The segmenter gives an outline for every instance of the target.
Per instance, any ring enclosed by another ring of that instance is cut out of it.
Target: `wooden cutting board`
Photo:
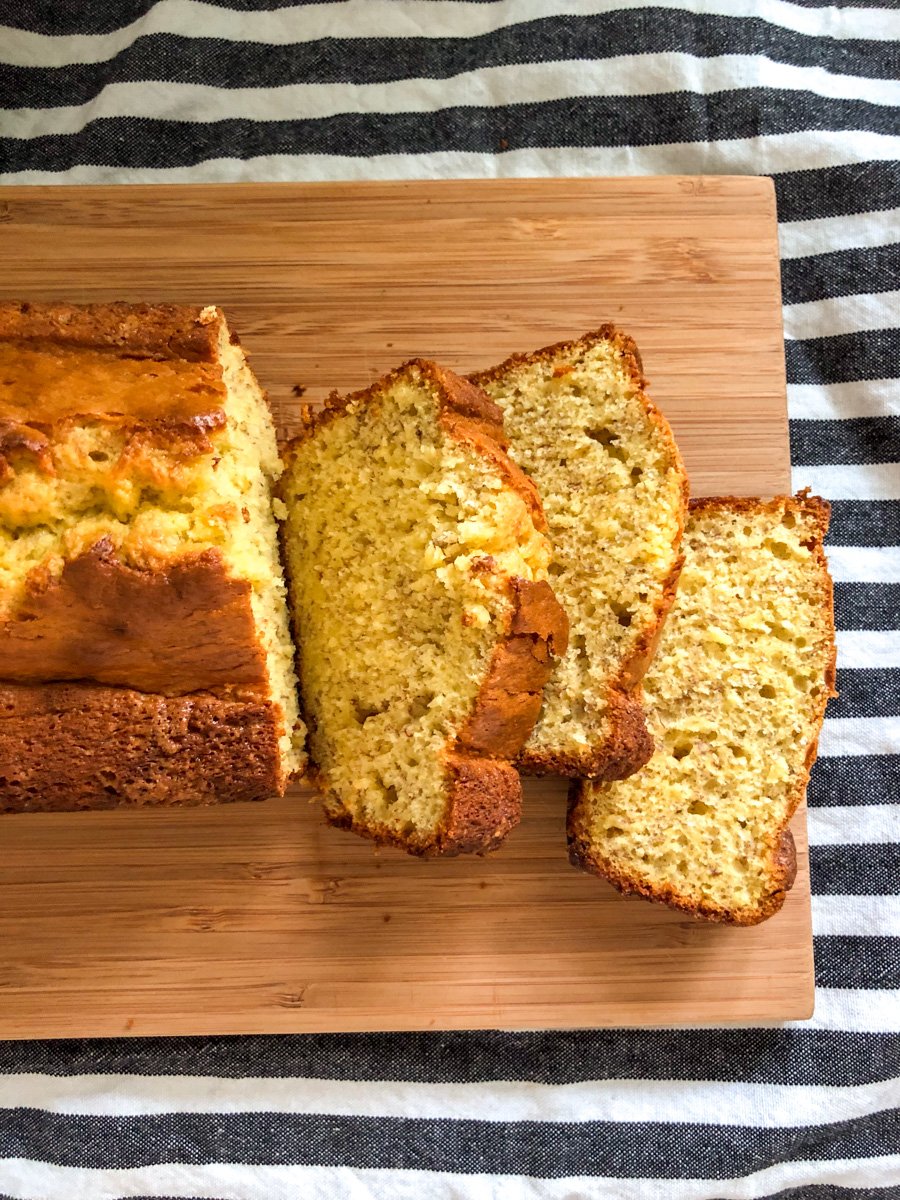
[[[617,893],[567,866],[564,833],[564,783],[527,783],[524,821],[501,852],[491,858],[420,862],[325,827],[303,787],[280,801],[203,810],[19,816],[0,818],[0,1037],[631,1025],[805,1018],[813,1008],[812,955],[804,816],[794,822],[801,869],[783,913],[754,929],[715,928]],[[670,418],[690,471],[693,493],[770,494],[790,487],[774,194],[770,180],[722,177],[238,186],[9,188],[0,192],[0,291],[8,297],[83,301],[121,299],[221,304],[242,336],[286,430],[296,412],[295,384],[312,399],[362,385],[409,356],[431,356],[461,371],[615,320],[639,340],[654,397]]]

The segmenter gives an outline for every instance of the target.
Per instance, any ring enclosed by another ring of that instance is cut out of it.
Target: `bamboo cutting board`
[[[302,787],[280,801],[200,810],[3,817],[0,821],[0,1037],[626,1025],[804,1018],[812,1012],[812,957],[804,815],[794,822],[801,870],[783,913],[756,929],[717,928],[618,894],[602,882],[576,873],[566,863],[562,782],[528,782],[524,819],[499,855],[422,863],[325,827]],[[612,320],[637,337],[656,400],[672,422],[691,474],[693,493],[772,494],[790,484],[774,196],[768,179],[700,178],[153,187],[8,188],[0,192],[0,289],[6,297],[84,301],[120,299],[220,304],[240,332],[286,431],[296,410],[295,384],[311,399],[361,386],[410,355],[432,357],[463,372]]]

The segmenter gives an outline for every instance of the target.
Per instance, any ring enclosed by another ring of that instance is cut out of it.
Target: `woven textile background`
[[[900,1196],[900,286],[900,8],[887,0],[828,5],[817,0],[395,0],[290,3],[285,0],[0,0],[0,183],[186,181],[725,172],[773,175],[779,204],[794,482],[833,500],[830,560],[836,584],[840,697],[829,709],[809,796],[817,999],[815,1019],[791,1027],[690,1031],[311,1036],[0,1044],[0,1195],[23,1200],[200,1197],[234,1200],[386,1200],[390,1198],[601,1200],[864,1200]]]

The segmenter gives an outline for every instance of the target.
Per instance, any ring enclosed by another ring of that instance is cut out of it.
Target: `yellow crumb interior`
[[[281,487],[288,510],[285,541],[305,715],[310,726],[310,748],[332,800],[360,826],[415,847],[431,845],[446,813],[445,752],[472,709],[497,640],[507,632],[512,610],[509,578],[545,579],[549,553],[545,537],[536,530],[527,505],[484,457],[446,434],[439,420],[439,403],[434,384],[414,365],[388,383],[368,404],[358,401],[293,447]]]
[[[753,916],[773,890],[773,858],[780,832],[803,792],[806,752],[817,736],[826,698],[825,674],[832,652],[828,577],[815,555],[802,544],[815,534],[814,520],[792,501],[771,510],[743,513],[723,505],[692,514],[685,535],[686,560],[677,597],[645,684],[648,724],[657,746],[653,758],[636,776],[608,785],[587,785],[586,798],[574,817],[573,831],[594,859],[630,879],[641,881],[663,898],[679,897],[703,908]]]
[[[582,753],[607,741],[611,734],[607,695],[612,682],[657,621],[657,609],[678,554],[678,533],[683,513],[682,472],[676,449],[664,430],[649,419],[635,384],[613,342],[600,341],[587,345],[576,343],[549,360],[515,365],[499,379],[486,379],[484,389],[502,407],[511,455],[534,480],[542,497],[553,550],[549,579],[571,622],[568,651],[545,689],[542,712],[527,747],[528,753]]]
[[[249,581],[254,619],[266,653],[272,699],[282,707],[284,723],[280,741],[285,770],[292,773],[302,765],[303,728],[299,721],[292,648],[287,619],[284,578],[278,554],[277,529],[271,506],[271,487],[281,470],[272,420],[263,396],[239,347],[231,345],[224,331],[220,351],[226,391],[226,427],[211,432],[212,452],[186,454],[179,444],[146,437],[128,442],[125,432],[96,418],[69,423],[51,445],[54,474],[48,474],[23,455],[14,462],[15,474],[0,489],[0,620],[16,610],[30,571],[42,566],[58,577],[65,562],[85,552],[107,537],[125,565],[158,570],[185,554],[218,548],[232,576]]]

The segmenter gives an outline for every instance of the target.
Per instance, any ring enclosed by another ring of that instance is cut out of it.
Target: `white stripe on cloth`
[[[807,818],[810,845],[838,845],[900,843],[900,807],[897,803],[873,804],[869,805],[835,806],[810,808]],[[873,795],[873,800],[880,798]]]
[[[781,258],[791,259],[847,249],[880,247],[897,243],[900,226],[900,207],[888,210],[876,210],[822,218],[779,223],[779,238]]]
[[[819,758],[887,754],[900,754],[900,717],[856,718],[825,718],[819,741]]]
[[[826,551],[831,574],[834,582],[865,582],[888,583],[900,582],[900,547],[893,546],[876,548],[844,546],[829,546]]]
[[[211,1163],[198,1166],[172,1163],[122,1170],[69,1168],[22,1158],[10,1158],[0,1162],[0,1187],[15,1200],[120,1200],[127,1196],[164,1196],[177,1200],[319,1200],[338,1196],[343,1200],[504,1200],[614,1200],[753,1200],[789,1189],[812,1187],[887,1187],[900,1181],[900,1155],[864,1158],[800,1161],[776,1164],[739,1179],[718,1180],[634,1179],[601,1176],[542,1179],[520,1175],[462,1174],[404,1169],[254,1165]]]
[[[178,82],[146,81],[111,83],[92,101],[68,107],[0,109],[0,128],[6,137],[25,138],[76,133],[93,119],[130,117],[181,120],[199,123],[241,118],[258,121],[325,118],[349,112],[388,114],[435,111],[452,107],[496,106],[597,96],[635,96],[689,91],[696,94],[755,87],[811,92],[832,98],[865,100],[875,104],[900,105],[900,81],[880,81],[826,72],[823,68],[780,64],[756,55],[733,55],[709,58],[674,52],[623,56],[596,60],[575,60],[487,67],[443,79],[418,78],[371,84],[339,83],[230,88]]]
[[[55,67],[108,60],[139,37],[163,33],[192,38],[207,36],[240,42],[279,45],[305,43],[324,38],[422,37],[467,39],[540,18],[567,16],[587,16],[633,9],[666,9],[729,17],[756,17],[793,32],[833,39],[891,40],[900,36],[900,20],[887,9],[841,11],[835,8],[805,8],[780,0],[502,0],[489,4],[459,0],[407,0],[401,5],[389,0],[345,0],[341,3],[300,5],[270,10],[235,11],[194,0],[160,0],[143,17],[113,32],[87,35],[46,35],[0,25],[0,61],[22,66]]]
[[[0,1086],[22,1106],[60,1114],[123,1117],[167,1113],[226,1113],[259,1112],[431,1120],[578,1123],[590,1121],[684,1123],[769,1128],[819,1125],[827,1111],[829,1122],[854,1119],[887,1109],[898,1085],[893,1080],[853,1086],[804,1086],[667,1079],[595,1080],[557,1085],[512,1081],[481,1081],[473,1083],[396,1082],[254,1077],[237,1079],[206,1076],[100,1075],[63,1076],[30,1074],[0,1077]]]
[[[812,1019],[780,1023],[755,1022],[754,1027],[770,1024],[778,1027],[829,1030],[855,1030],[861,1032],[900,1033],[900,993],[894,989],[861,989],[817,987],[815,993],[815,1008]]]
[[[800,465],[792,467],[793,487],[797,490],[807,487],[815,494],[831,500],[900,500],[900,463],[886,463],[863,465],[826,465],[822,466]]]
[[[427,153],[347,156],[310,154],[258,156],[246,159],[216,157],[192,166],[165,168],[77,165],[65,170],[29,170],[0,174],[0,181],[6,184],[73,183],[158,183],[251,181],[256,182],[472,178],[629,176],[651,174],[694,175],[740,174],[761,175],[822,168],[878,160],[900,159],[900,136],[869,132],[805,131],[708,142],[676,142],[659,145],[622,147],[554,147],[511,150],[498,154],[462,151],[435,151]],[[896,241],[896,235],[885,236],[882,229],[882,242]],[[832,248],[821,243],[817,250]]]
[[[835,936],[862,935],[869,936],[900,936],[900,896],[871,896],[813,895],[811,899],[813,932],[820,936],[830,935]]]
[[[876,667],[889,668],[900,667],[900,630],[877,631],[871,630],[839,630],[836,636],[839,667]]]
[[[787,390],[789,415],[792,420],[819,420],[889,416],[900,416],[900,379],[886,379],[827,385],[813,384],[809,385],[789,384]]]
[[[796,340],[883,329],[896,326],[900,320],[900,290],[878,293],[867,293],[835,297],[785,306],[783,311],[785,337]]]

